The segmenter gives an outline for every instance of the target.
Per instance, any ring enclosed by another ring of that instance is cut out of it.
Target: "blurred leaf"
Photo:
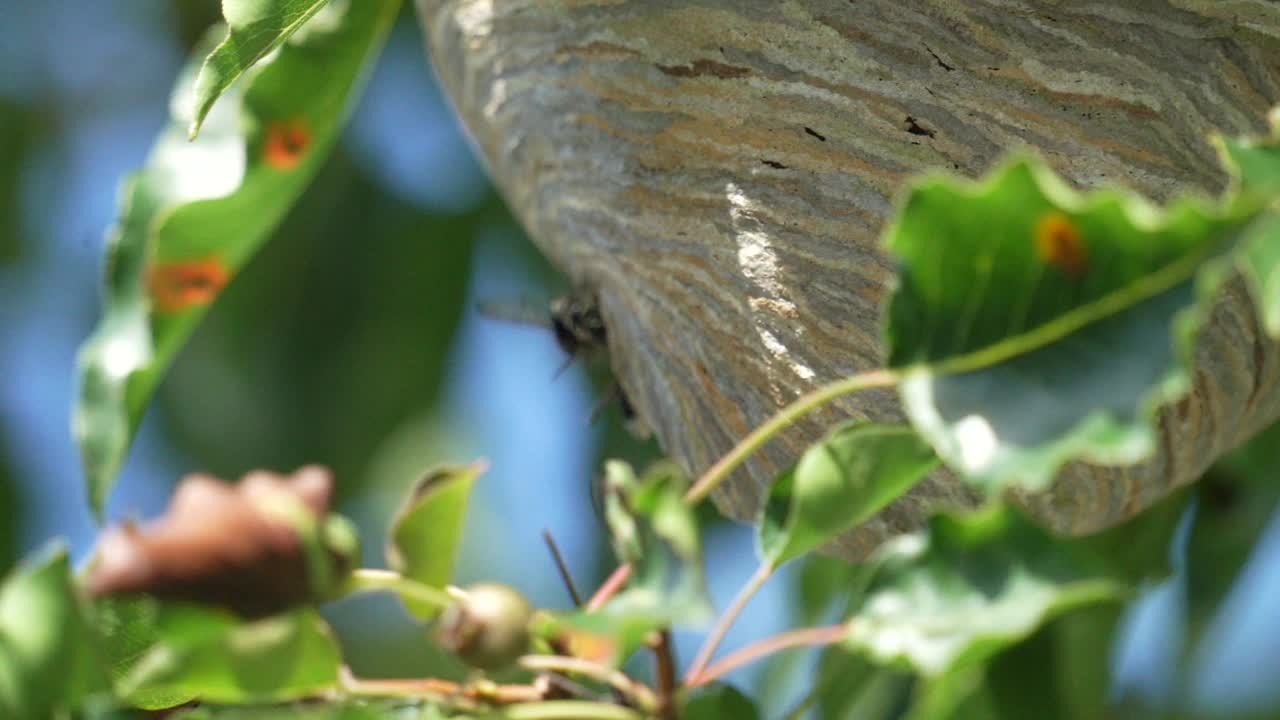
[[[44,559],[21,564],[0,588],[0,711],[0,716],[16,718],[42,718],[60,716],[78,708],[89,696],[110,690],[110,683],[98,649],[99,639],[87,619],[71,574],[70,564],[66,551],[60,548],[45,554]]]
[[[355,701],[273,707],[236,707],[214,708],[206,707],[184,712],[174,716],[175,720],[442,720],[450,716],[431,705],[417,702],[384,700],[380,701],[359,702]]]
[[[369,476],[371,463],[386,441],[413,418],[429,413],[438,400],[453,357],[447,352],[464,312],[473,238],[479,227],[508,221],[497,199],[461,216],[425,214],[389,197],[339,148],[272,239],[219,298],[174,365],[158,397],[181,446],[206,468],[223,476],[236,476],[254,467],[290,467],[317,462],[333,468],[341,497],[357,493],[393,493],[404,476],[384,481]],[[352,252],[352,237],[364,238],[359,252]]]
[[[1097,556],[1106,558],[1109,568],[1137,588],[1144,580],[1163,579],[1172,572],[1171,557],[1174,540],[1194,498],[1192,488],[1182,488],[1172,492],[1142,512],[1138,513],[1123,523],[1098,533],[1073,539],[1073,543]]]
[[[18,259],[22,249],[20,226],[25,213],[21,212],[20,193],[22,178],[30,169],[28,158],[37,144],[38,137],[36,129],[41,123],[41,119],[36,113],[0,97],[0,266]]]
[[[817,548],[838,535],[868,519],[906,491],[938,465],[938,457],[911,427],[854,422],[837,428],[805,451],[798,463],[774,481],[758,522],[758,544],[763,561],[774,568]]]
[[[1280,506],[1280,422],[1273,424],[1240,447],[1220,459],[1197,485],[1197,506],[1186,549],[1186,581],[1190,614],[1190,636],[1194,639],[1199,630],[1216,611],[1254,550],[1258,539],[1274,519],[1274,514]]]
[[[869,562],[851,563],[844,560],[815,554],[803,557],[800,571],[797,575],[797,586],[791,597],[794,605],[796,620],[793,624],[798,627],[807,627],[817,625],[832,611],[838,601],[847,597],[857,598],[866,587],[874,572],[874,564]]]
[[[680,717],[686,720],[758,720],[760,715],[753,701],[729,684],[717,684],[697,692],[687,703]]]
[[[1047,624],[1026,640],[1011,647],[994,658],[986,671],[986,683],[990,701],[1002,718],[1036,717],[1046,720],[1094,720],[1108,716],[1110,671],[1113,636],[1120,609],[1119,605],[1090,607],[1067,613]]]
[[[185,109],[193,68],[188,68],[175,94],[173,119],[156,145],[146,168],[125,185],[121,216],[109,250],[106,306],[98,328],[82,349],[79,363],[80,399],[74,422],[83,457],[92,506],[99,515],[152,391],[175,354],[219,291],[262,243],[314,173],[330,147],[369,59],[375,54],[398,7],[394,0],[349,3],[340,23],[308,33],[302,41],[285,45],[274,59],[252,75],[241,95],[228,95],[209,119],[202,137],[188,144],[183,127],[190,118]]]
[[[938,677],[930,678],[918,684],[906,720],[994,720],[997,716],[991,705],[991,700],[985,684],[985,667],[980,664],[967,664]]]
[[[1012,481],[1032,490],[1044,487],[1063,463],[1078,457],[1107,465],[1135,462],[1150,453],[1154,442],[1150,419],[1156,405],[1185,391],[1191,336],[1223,273],[1208,262],[1240,240],[1253,217],[1247,213],[1230,214],[1189,200],[1162,211],[1118,190],[1076,194],[1037,161],[1021,159],[1011,163],[977,185],[936,178],[917,183],[889,236],[889,245],[904,265],[889,308],[887,333],[892,365],[908,372],[901,393],[910,419],[950,464],[990,491]]]
[[[189,136],[193,139],[198,135],[202,123],[216,100],[243,74],[282,44],[327,4],[329,0],[222,0],[222,11],[228,27],[227,38],[213,50],[204,61],[195,82],[194,93],[194,112],[189,129]]]
[[[650,632],[673,625],[701,624],[711,618],[711,608],[706,589],[700,533],[694,511],[682,501],[689,481],[672,464],[664,462],[654,465],[638,481],[630,465],[613,459],[605,467],[606,516],[619,560],[632,565],[632,575],[627,587],[596,613],[572,613],[563,620],[586,635],[579,639],[597,642],[601,652],[590,654],[597,659],[619,665],[639,647]]]
[[[809,707],[817,708],[816,716],[825,720],[895,720],[903,715],[914,681],[910,675],[894,669],[875,666],[862,656],[850,653],[845,647],[829,647],[821,654],[816,678],[810,695],[798,710],[802,712]],[[792,712],[787,718],[799,717],[800,712]]]
[[[95,602],[96,624],[103,637],[103,645],[110,674],[115,683],[120,683],[131,673],[135,666],[161,638],[158,622],[158,607],[154,600],[140,596],[103,598]],[[173,707],[186,703],[195,697],[194,693],[157,688],[135,691],[129,698],[131,706],[146,710],[155,710]]]
[[[1252,289],[1265,330],[1274,337],[1280,337],[1280,204],[1259,225],[1251,229],[1250,236],[1242,250],[1239,264]],[[1280,175],[1280,159],[1276,164]],[[1280,150],[1276,154],[1280,158]]]
[[[165,603],[157,610],[156,631],[160,640],[148,649],[116,687],[128,701],[187,696],[214,703],[292,700],[336,687],[342,662],[340,651],[326,624],[314,610],[301,610],[247,623],[224,611]]]
[[[1238,206],[1269,208],[1270,216],[1251,231],[1251,237],[1246,241],[1238,264],[1251,286],[1265,327],[1272,336],[1280,336],[1280,106],[1270,114],[1271,133],[1269,137],[1235,139],[1222,137],[1215,138],[1225,163],[1237,178],[1233,188]]]
[[[392,525],[387,550],[387,556],[390,567],[406,577],[433,588],[442,589],[452,581],[470,495],[475,482],[486,469],[486,463],[478,462],[471,465],[431,469],[417,483],[398,511]],[[439,613],[439,607],[401,596],[401,600],[414,615],[423,619],[430,619]]]
[[[1270,137],[1244,138],[1215,137],[1214,141],[1218,145],[1225,164],[1236,178],[1234,190],[1242,202],[1253,204],[1274,205],[1280,194],[1280,107],[1273,110],[1269,118],[1272,129]]]
[[[1105,565],[1083,548],[1050,535],[1010,509],[995,506],[964,517],[936,515],[925,533],[900,538],[885,546],[880,554],[881,568],[859,609],[848,619],[848,645],[866,652],[878,662],[904,663],[925,676],[938,677],[962,665],[982,661],[1032,634],[1047,620],[1073,608],[1124,600],[1129,588],[1108,576]]]
[[[10,466],[10,458],[5,445],[5,438],[9,437],[2,421],[0,421],[0,577],[8,573],[16,561],[23,517],[24,500],[15,474]]]

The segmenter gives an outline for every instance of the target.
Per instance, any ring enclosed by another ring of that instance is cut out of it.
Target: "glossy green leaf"
[[[59,716],[77,709],[92,695],[109,692],[110,684],[99,647],[100,639],[89,623],[71,573],[70,561],[64,549],[46,553],[44,559],[20,565],[6,580],[0,590],[0,716],[18,718],[42,718]]]
[[[393,520],[386,552],[390,567],[404,576],[429,587],[442,589],[452,581],[470,495],[475,482],[487,467],[482,461],[470,465],[432,469],[417,483]],[[441,608],[402,596],[404,604],[416,616],[425,619],[433,618]]]
[[[128,701],[187,696],[214,703],[235,703],[290,700],[332,689],[337,686],[342,659],[337,642],[317,612],[307,609],[247,623],[226,612],[201,607],[161,604],[156,618],[158,639],[117,684],[118,690]]]
[[[940,463],[931,448],[911,427],[855,422],[839,427],[807,449],[797,464],[773,482],[758,523],[758,541],[762,560],[775,568],[818,547],[874,515],[907,490]]]
[[[205,59],[195,80],[194,93],[194,114],[189,127],[189,136],[194,139],[198,134],[202,124],[216,100],[231,86],[233,82],[285,42],[309,20],[328,4],[328,0],[222,0],[222,10],[228,29],[227,36]],[[329,10],[336,12],[338,7],[332,6]]]
[[[627,587],[596,613],[573,613],[564,620],[576,629],[605,638],[608,660],[619,665],[639,647],[650,632],[673,625],[699,625],[711,619],[711,608],[707,593],[699,528],[693,510],[682,501],[689,482],[671,463],[658,463],[637,480],[631,466],[613,459],[605,464],[605,513],[616,555],[634,568]]]
[[[862,603],[847,621],[847,643],[880,662],[902,663],[929,677],[939,677],[963,664],[982,661],[1033,634],[1044,622],[1071,608],[1124,600],[1130,586],[1111,577],[1104,562],[1070,541],[1052,536],[1008,508],[992,507],[966,517],[936,516],[926,532],[894,540],[881,552],[882,567]]]
[[[210,114],[200,137],[192,143],[186,140],[195,67],[187,67],[174,95],[171,123],[158,140],[145,168],[126,183],[121,202],[121,215],[110,241],[104,313],[96,331],[83,347],[79,359],[80,397],[74,420],[93,508],[99,515],[151,394],[178,350],[221,289],[256,251],[308,182],[331,147],[366,68],[377,51],[398,9],[398,0],[371,0],[335,5],[333,22],[309,28],[230,89]]]
[[[759,720],[760,714],[753,701],[731,685],[717,684],[698,691],[686,704],[680,717],[686,720]]]
[[[1223,274],[1214,260],[1246,235],[1257,212],[1228,212],[1188,200],[1163,211],[1119,190],[1076,194],[1038,162],[1022,159],[1010,163],[979,184],[932,178],[917,184],[888,238],[904,267],[889,307],[887,335],[892,364],[908,376],[900,388],[907,414],[947,463],[991,491],[1013,481],[1032,489],[1043,488],[1065,462],[1079,457],[1102,464],[1132,464],[1149,454],[1154,443],[1151,419],[1157,404],[1184,392],[1192,335]]]

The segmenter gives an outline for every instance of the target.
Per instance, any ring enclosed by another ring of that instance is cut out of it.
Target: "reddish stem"
[[[792,648],[831,645],[841,641],[845,637],[846,629],[842,624],[824,627],[808,628],[784,632],[753,644],[732,653],[691,678],[687,678],[686,685],[690,687],[698,687],[715,681],[735,670],[773,653]]]
[[[591,612],[599,610],[623,588],[630,578],[633,569],[629,563],[623,563],[611,574],[590,599],[586,605],[586,611]]]

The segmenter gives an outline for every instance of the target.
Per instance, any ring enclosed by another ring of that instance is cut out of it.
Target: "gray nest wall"
[[[433,62],[496,182],[538,245],[576,283],[597,292],[609,330],[612,363],[627,393],[664,448],[692,474],[704,469],[753,427],[808,389],[883,363],[880,311],[894,272],[879,237],[906,180],[923,169],[940,168],[975,177],[1012,149],[1030,145],[1078,187],[1117,182],[1160,200],[1188,190],[1217,191],[1225,182],[1208,133],[1263,132],[1266,111],[1280,101],[1280,4],[1271,0],[973,0],[417,0]],[[1265,339],[1245,288],[1236,280],[1224,291],[1200,345],[1193,394],[1162,412],[1159,455],[1135,468],[1070,465],[1049,491],[1016,499],[1053,529],[1080,534],[1116,523],[1202,473],[1210,462],[1280,413],[1280,347]],[[797,425],[767,447],[714,496],[719,506],[740,519],[752,518],[768,481],[832,423],[847,417],[900,420],[896,394],[881,391],[847,399]],[[976,502],[964,484],[943,472],[932,477],[832,548],[848,558],[862,557],[888,536],[917,527],[935,508]]]

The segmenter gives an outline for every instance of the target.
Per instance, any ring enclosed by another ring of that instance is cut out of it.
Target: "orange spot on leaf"
[[[606,636],[575,629],[570,631],[563,639],[568,651],[572,656],[598,662],[606,662],[616,653],[617,647],[614,641]]]
[[[263,157],[266,164],[275,169],[285,171],[295,168],[305,156],[312,142],[312,133],[305,121],[300,119],[273,121],[266,129]]]
[[[1078,278],[1084,276],[1089,270],[1088,248],[1078,227],[1068,217],[1061,213],[1053,212],[1044,216],[1037,225],[1035,232],[1037,252],[1042,260],[1066,274]]]
[[[207,304],[213,300],[229,280],[229,272],[217,257],[203,260],[152,265],[148,275],[149,292],[161,312],[177,312],[193,306]]]

